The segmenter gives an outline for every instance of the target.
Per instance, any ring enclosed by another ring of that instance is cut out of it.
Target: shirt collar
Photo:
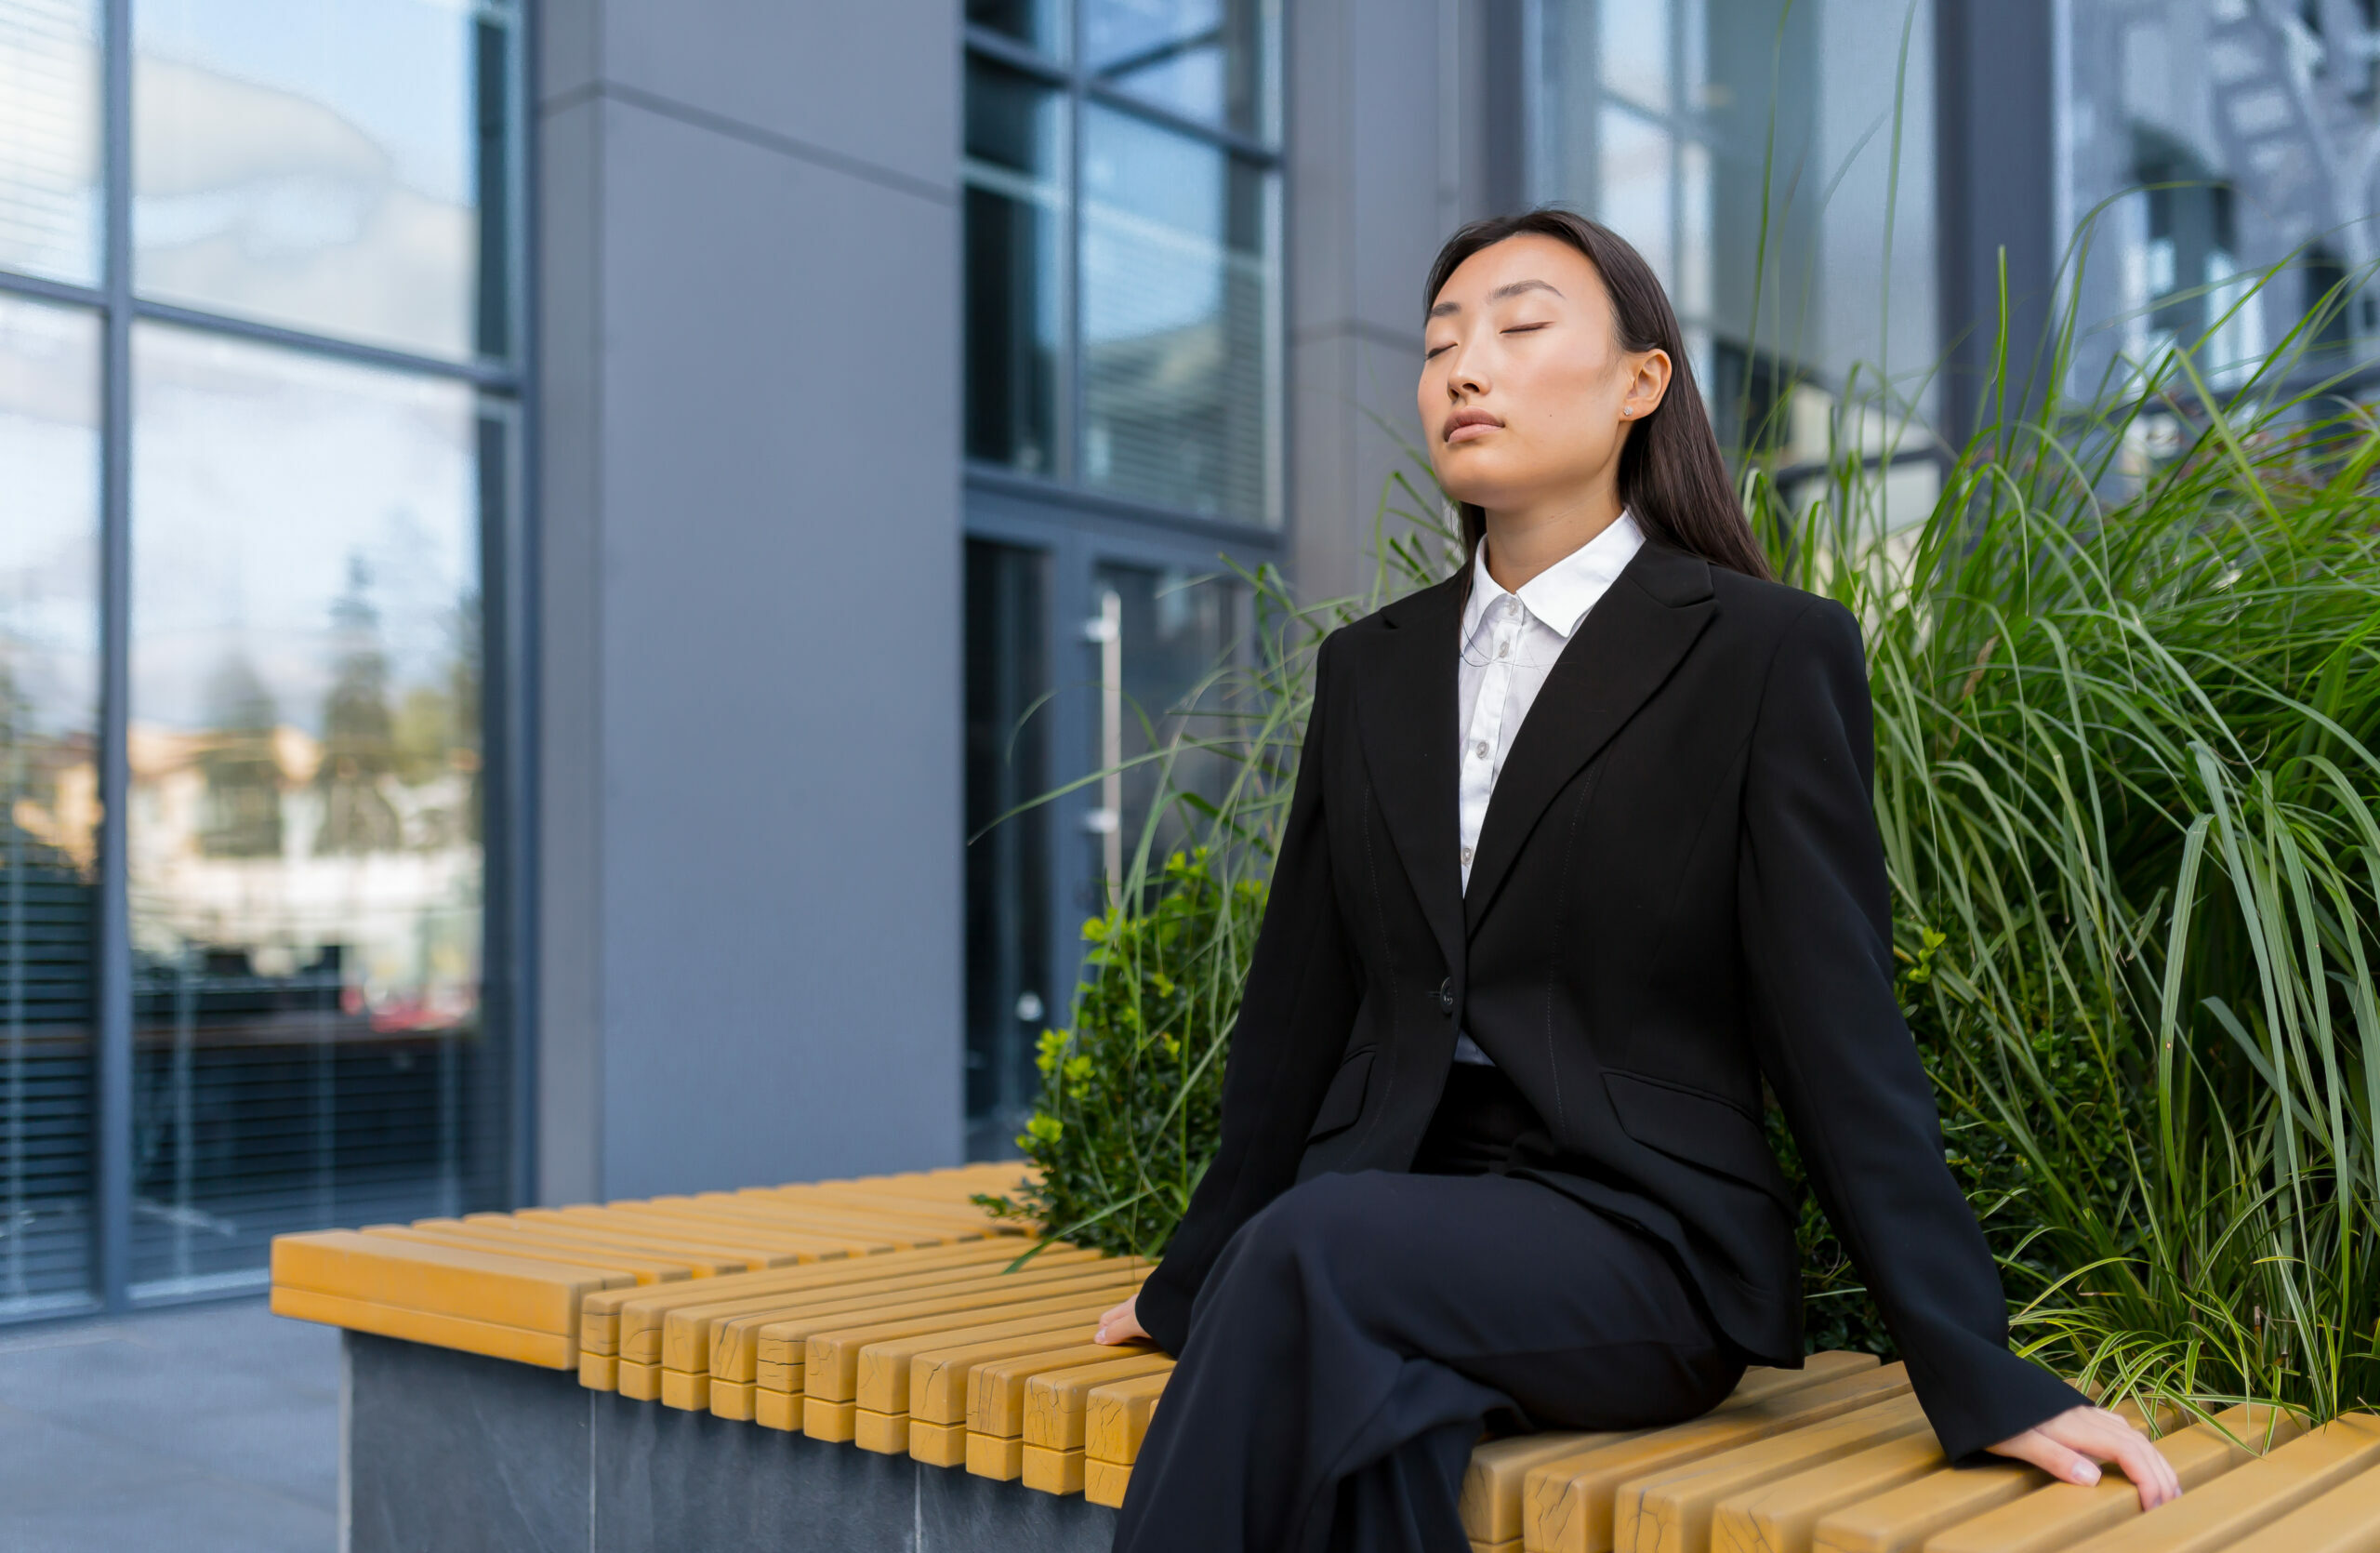
[[[1527,614],[1567,641],[1589,609],[1616,578],[1645,540],[1643,531],[1631,512],[1625,510],[1593,538],[1523,585],[1516,595]],[[1474,559],[1473,583],[1463,615],[1462,636],[1467,643],[1492,608],[1509,594],[1489,574],[1487,563],[1487,541],[1483,536]]]

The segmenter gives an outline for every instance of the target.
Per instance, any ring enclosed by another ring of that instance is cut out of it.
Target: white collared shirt
[[[1495,784],[1515,737],[1555,660],[1586,615],[1644,543],[1644,532],[1625,509],[1618,518],[1583,545],[1526,583],[1516,593],[1504,589],[1489,576],[1484,538],[1475,555],[1471,591],[1462,616],[1459,679],[1459,714],[1463,741],[1459,756],[1459,821],[1461,881],[1466,893],[1474,853]],[[1485,1064],[1492,1060],[1465,1032],[1458,1032],[1456,1059]]]

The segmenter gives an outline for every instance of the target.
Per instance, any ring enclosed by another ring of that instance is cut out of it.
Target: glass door
[[[1152,874],[1196,832],[1164,794],[1185,788],[1213,797],[1230,778],[1228,760],[1180,741],[1211,734],[1216,672],[1247,634],[1247,591],[1207,551],[1105,542],[1064,533],[968,540],[966,591],[966,1082],[969,1157],[1008,1157],[1040,1090],[1035,1057],[1041,1031],[1066,1024],[1080,964],[1083,923],[1103,913],[1146,836]]]

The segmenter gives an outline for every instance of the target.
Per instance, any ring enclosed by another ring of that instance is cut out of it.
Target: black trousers
[[[1323,1175],[1289,1189],[1248,1221],[1223,1249],[1194,1305],[1189,1333],[1131,1474],[1113,1546],[1126,1553],[1468,1553],[1457,1505],[1468,1456],[1486,1428],[1625,1428],[1683,1421],[1712,1407],[1741,1377],[1745,1359],[1712,1327],[1693,1288],[1659,1243],[1538,1183],[1500,1174],[1511,1141],[1538,1119],[1499,1069],[1456,1063],[1412,1171]]]

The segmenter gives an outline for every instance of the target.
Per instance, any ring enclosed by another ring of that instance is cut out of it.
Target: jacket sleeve
[[[1887,875],[1872,807],[1872,706],[1858,623],[1840,604],[1815,600],[1788,629],[1768,671],[1748,755],[1738,897],[1751,1027],[1759,1059],[1799,1145],[1812,1188],[1875,1299],[1946,1454],[1953,1460],[2015,1435],[2089,1398],[2007,1347],[2006,1297],[1976,1217],[1948,1168],[1935,1097],[1894,993]]]
[[[1159,1264],[1139,1292],[1139,1322],[1166,1351],[1179,1354],[1188,1334],[1193,1302],[1218,1254],[1238,1227],[1292,1184],[1306,1138],[1354,1021],[1359,985],[1338,909],[1327,836],[1324,785],[1326,723],[1330,719],[1332,637],[1317,652],[1315,688],[1291,797],[1227,1055],[1222,1092],[1220,1143]]]

